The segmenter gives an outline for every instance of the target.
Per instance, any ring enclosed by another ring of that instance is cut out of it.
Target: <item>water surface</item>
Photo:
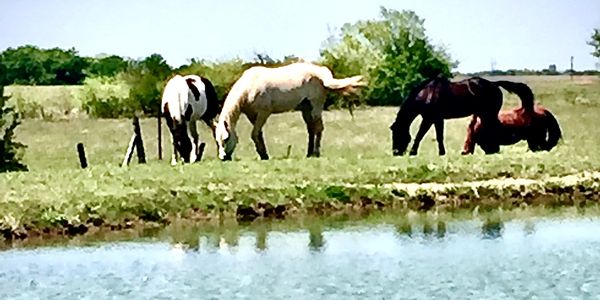
[[[456,222],[428,227],[383,224],[351,225],[332,228],[315,226],[308,229],[285,231],[271,231],[267,229],[208,232],[197,231],[184,244],[153,238],[127,242],[99,243],[83,247],[64,246],[29,249],[13,249],[0,252],[0,299],[285,299],[424,299],[428,298],[493,299],[525,298],[550,299],[562,298],[597,299],[600,294],[600,218],[561,220],[513,221],[504,223]]]

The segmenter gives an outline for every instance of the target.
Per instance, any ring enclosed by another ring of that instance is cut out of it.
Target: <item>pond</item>
[[[0,299],[278,299],[366,299],[484,298],[488,299],[525,298],[551,299],[596,297],[600,291],[600,218],[579,218],[561,219],[542,219],[499,222],[459,221],[442,223],[431,226],[379,223],[360,224],[356,222],[337,226],[315,226],[286,230],[264,227],[204,232],[199,228],[187,235],[186,242],[174,242],[175,238],[149,237],[129,241],[95,242],[81,246],[59,246],[11,249],[0,252]]]

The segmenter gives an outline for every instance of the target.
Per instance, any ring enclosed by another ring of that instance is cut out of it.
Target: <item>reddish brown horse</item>
[[[493,136],[500,127],[498,119],[498,114],[502,105],[502,92],[499,87],[502,87],[510,92],[518,95],[525,106],[533,106],[533,94],[530,88],[525,84],[507,81],[498,81],[494,82],[478,77],[473,77],[457,82],[451,82],[445,78],[439,76],[424,81],[413,89],[401,106],[394,123],[391,125],[394,155],[403,155],[406,150],[411,139],[409,130],[412,123],[418,115],[422,115],[422,121],[409,155],[416,155],[420,142],[431,126],[435,125],[439,154],[443,156],[446,152],[443,141],[444,119],[459,118],[475,115],[481,120],[481,138],[479,142],[481,146],[489,151],[499,151],[499,144]]]
[[[531,151],[549,151],[556,146],[562,135],[561,129],[559,123],[552,113],[540,105],[533,107],[521,107],[510,110],[502,111],[498,114],[501,125],[499,132],[495,137],[501,145],[512,145],[522,140],[526,140]],[[483,137],[481,130],[481,121],[478,117],[474,116],[467,130],[467,137],[464,145],[463,154],[473,154],[475,147]],[[486,154],[497,153],[488,149],[482,148]]]

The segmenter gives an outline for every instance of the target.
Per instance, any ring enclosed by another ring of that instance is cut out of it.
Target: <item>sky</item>
[[[425,20],[425,27],[432,43],[446,47],[454,60],[460,61],[456,71],[467,72],[495,69],[542,69],[556,63],[558,71],[568,69],[573,55],[575,70],[597,69],[599,60],[591,55],[592,47],[586,44],[595,28],[600,28],[600,0],[437,0],[359,0],[174,0],[166,1],[144,0],[0,0],[0,50],[30,44],[45,48],[56,47],[77,49],[81,55],[115,54],[132,58],[142,58],[154,53],[160,53],[171,66],[179,66],[188,62],[190,58],[222,60],[238,57],[249,59],[256,53],[265,53],[276,59],[292,54],[307,60],[316,60],[325,40],[345,23],[378,18],[380,6],[400,10],[412,10]]]

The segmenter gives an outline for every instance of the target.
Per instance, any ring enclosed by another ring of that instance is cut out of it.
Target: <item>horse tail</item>
[[[222,109],[222,103],[219,99],[215,88],[211,81],[203,77],[199,77],[204,84],[205,88],[205,92],[207,100],[207,110],[202,118],[206,122],[212,122],[218,115]]]
[[[334,78],[331,75],[326,78],[322,78],[326,76],[320,76],[324,86],[328,89],[332,90],[339,91],[346,93],[350,92],[354,92],[356,87],[361,87],[366,85],[366,83],[362,81],[363,76],[359,75],[346,78],[338,79]]]
[[[553,114],[549,111],[545,109],[546,124],[547,122],[548,137],[545,145],[544,150],[549,151],[558,144],[558,142],[562,137],[562,132],[559,124],[557,120]]]
[[[526,84],[517,82],[505,81],[496,81],[492,83],[494,83],[499,86],[505,89],[509,92],[518,95],[521,100],[523,109],[528,112],[534,112],[534,96],[532,90]]]

